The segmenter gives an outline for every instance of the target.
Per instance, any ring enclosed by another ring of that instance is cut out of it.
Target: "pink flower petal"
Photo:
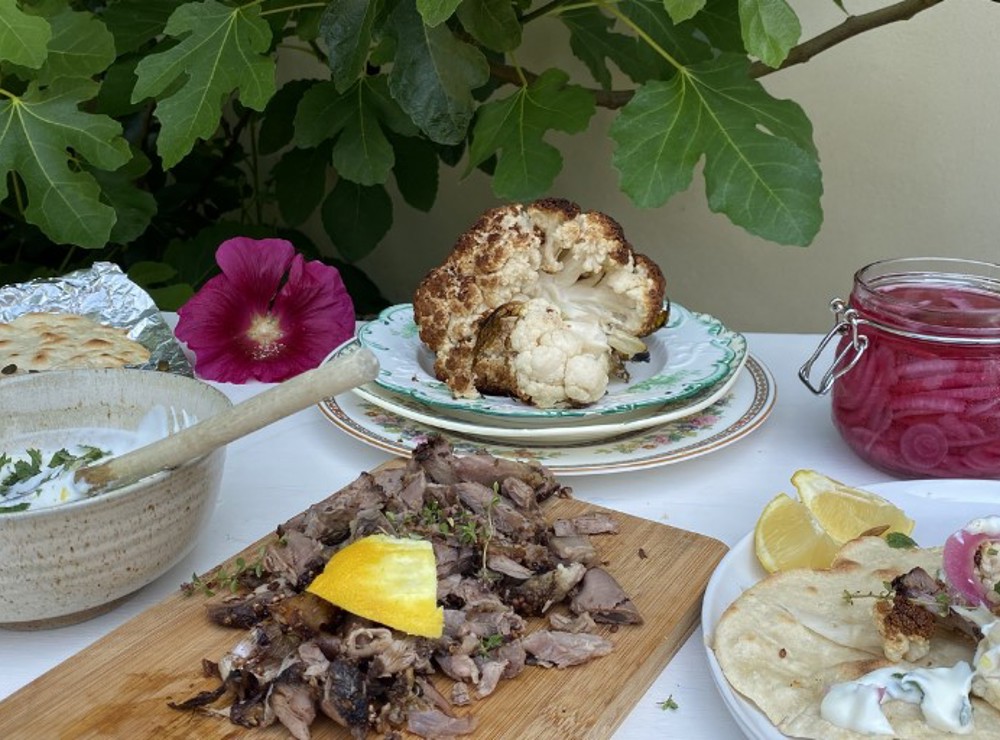
[[[272,300],[296,253],[293,245],[285,239],[271,239],[255,240],[243,237],[238,237],[222,242],[216,253],[216,260],[223,273],[236,288],[256,300]]]
[[[236,238],[223,243],[215,256],[223,273],[212,278],[179,311],[177,335],[195,353],[197,374],[204,378],[226,382],[243,383],[254,379],[266,382],[278,382],[317,366],[337,346],[353,336],[355,317],[353,303],[336,268],[318,261],[308,262],[285,240]],[[255,322],[275,328],[276,342],[262,343],[259,333],[253,334]]]

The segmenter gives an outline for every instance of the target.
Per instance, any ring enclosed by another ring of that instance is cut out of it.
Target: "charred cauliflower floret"
[[[420,283],[414,297],[414,313],[421,340],[436,353],[435,373],[459,397],[475,398],[481,393],[511,395],[540,407],[589,405],[604,394],[611,376],[622,372],[622,361],[647,350],[641,339],[662,326],[666,318],[664,306],[665,282],[661,271],[650,259],[633,251],[617,222],[601,212],[582,212],[576,204],[564,200],[546,199],[527,204],[514,204],[489,210],[458,241],[449,257]]]
[[[473,373],[478,391],[488,394],[510,394],[528,403],[545,408],[567,402],[573,405],[586,405],[594,402],[605,392],[612,369],[612,360],[606,335],[596,322],[588,319],[566,320],[557,306],[542,298],[536,298],[525,302],[513,301],[503,305],[489,316],[480,328],[473,363]]]

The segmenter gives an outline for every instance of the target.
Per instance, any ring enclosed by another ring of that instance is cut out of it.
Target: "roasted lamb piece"
[[[928,653],[931,639],[938,628],[944,628],[966,636],[974,643],[982,639],[981,624],[974,618],[975,612],[961,603],[944,582],[932,576],[922,568],[917,567],[894,578],[890,584],[892,599],[876,601],[873,612],[876,627],[882,639],[884,654],[891,660],[917,661]]]

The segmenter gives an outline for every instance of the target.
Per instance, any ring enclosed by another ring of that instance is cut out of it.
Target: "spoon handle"
[[[309,406],[324,398],[333,396],[374,379],[378,372],[378,361],[370,350],[363,348],[302,373],[224,411],[150,444],[99,464],[76,470],[74,481],[85,486],[91,495],[105,489],[112,483],[117,487],[135,481],[159,471],[174,468]]]

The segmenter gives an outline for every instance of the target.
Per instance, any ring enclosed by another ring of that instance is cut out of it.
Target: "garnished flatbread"
[[[129,337],[127,330],[102,324],[82,315],[67,313],[36,312],[24,314],[8,323],[0,323],[0,372],[7,374],[74,368],[104,368],[140,365],[149,360],[150,352],[148,348]]]
[[[934,574],[941,566],[941,548],[917,549],[893,549],[878,537],[864,537],[845,544],[829,570],[791,570],[771,575],[744,592],[723,614],[714,633],[712,647],[726,678],[735,690],[757,705],[779,730],[790,737],[841,740],[866,736],[834,725],[820,716],[820,703],[829,684],[854,680],[873,670],[891,665],[913,668],[907,663],[891,664],[885,657],[871,610],[889,580],[918,566]],[[899,738],[933,738],[945,736],[926,724],[917,705],[892,700],[881,706]],[[941,631],[932,639],[930,653],[918,662],[920,666],[950,666],[961,660],[972,661],[975,645],[970,640]],[[1000,711],[973,695],[974,731],[970,737],[1000,739]]]

